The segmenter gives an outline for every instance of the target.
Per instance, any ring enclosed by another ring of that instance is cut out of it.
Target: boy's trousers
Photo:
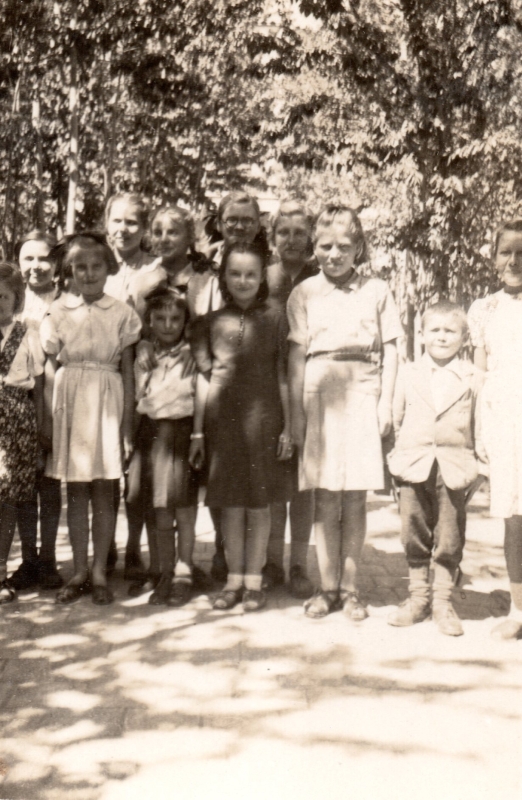
[[[428,564],[431,560],[453,572],[461,562],[465,540],[466,512],[466,495],[467,489],[451,490],[443,482],[438,464],[435,460],[427,481],[420,483],[403,483],[400,488],[401,540],[409,567],[417,567]]]

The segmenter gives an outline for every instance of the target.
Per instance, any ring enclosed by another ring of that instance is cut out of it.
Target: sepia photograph
[[[522,800],[522,10],[520,0],[0,0],[0,800]]]

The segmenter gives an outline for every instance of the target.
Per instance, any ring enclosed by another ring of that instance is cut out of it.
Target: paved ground
[[[328,799],[393,800],[512,800],[522,797],[520,708],[522,692],[522,643],[497,643],[488,635],[496,617],[506,613],[508,598],[501,544],[501,523],[488,519],[483,496],[472,508],[464,567],[466,582],[457,599],[466,634],[457,640],[440,635],[430,620],[412,629],[392,629],[385,621],[389,608],[405,596],[405,564],[399,548],[397,508],[387,498],[370,497],[369,536],[365,547],[362,586],[372,616],[357,627],[337,613],[320,622],[304,618],[300,604],[282,590],[272,595],[267,610],[256,614],[214,612],[207,596],[198,596],[183,610],[165,610],[147,605],[146,598],[128,600],[120,573],[115,578],[117,602],[109,608],[95,608],[87,597],[71,607],[55,607],[52,594],[24,594],[18,603],[0,610],[0,798],[29,800],[141,800],[171,798],[182,800]],[[207,569],[212,552],[209,520],[203,511],[198,524],[197,558]],[[59,558],[67,575],[69,554],[65,531],[61,528]],[[118,539],[122,546],[126,530],[120,521]],[[312,546],[309,561],[315,571],[315,554]]]

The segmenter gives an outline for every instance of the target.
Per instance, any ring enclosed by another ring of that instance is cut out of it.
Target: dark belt
[[[380,364],[380,354],[376,352],[358,352],[339,350],[334,351],[317,351],[307,355],[307,359],[321,358],[330,360],[341,361],[350,361]]]

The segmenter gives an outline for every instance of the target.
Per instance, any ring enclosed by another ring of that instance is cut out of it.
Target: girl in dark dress
[[[270,503],[287,501],[291,494],[291,472],[288,460],[292,451],[289,429],[288,394],[286,378],[286,321],[283,313],[267,306],[266,255],[256,244],[240,242],[232,245],[225,253],[220,273],[221,289],[227,304],[224,308],[196,321],[192,333],[193,350],[198,368],[194,430],[191,447],[191,463],[198,468],[206,457],[208,469],[207,505],[221,509],[226,558],[229,572],[226,585],[215,601],[214,608],[231,609],[243,595],[243,610],[253,611],[263,607],[266,601],[261,588],[261,571],[266,559],[266,550],[270,529]]]

